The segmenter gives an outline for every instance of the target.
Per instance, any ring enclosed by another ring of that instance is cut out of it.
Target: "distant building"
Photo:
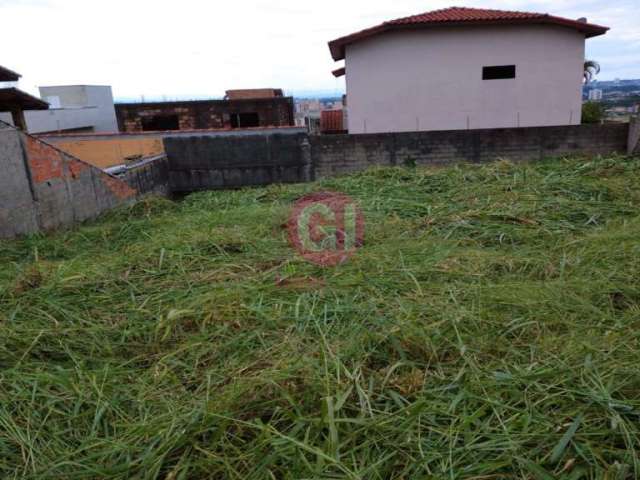
[[[225,100],[257,99],[262,98],[270,98],[283,97],[284,95],[282,89],[238,89],[234,90],[226,90]]]
[[[345,60],[345,68],[336,70],[333,75],[345,75],[349,108],[349,133],[361,133],[518,127],[581,124],[582,85],[585,39],[606,33],[607,27],[545,14],[454,7],[395,20],[340,38],[328,43],[334,61]]]
[[[603,97],[603,91],[600,89],[593,89],[589,91],[588,96],[588,100],[591,101],[601,101]]]
[[[320,101],[316,99],[312,99],[310,100],[307,99],[303,100],[296,100],[295,105],[295,125],[301,127],[305,127],[312,133],[317,133],[320,128],[320,117],[322,109],[322,105]]]
[[[40,100],[16,88],[20,75],[0,66],[0,82],[8,82],[3,84],[4,88],[0,88],[0,119],[30,133],[64,133],[87,132],[117,132],[117,125],[111,86],[89,86],[85,85],[40,87]]]
[[[293,97],[274,96],[265,98],[248,98],[238,99],[236,94],[230,93],[236,99],[220,100],[206,100],[163,102],[131,103],[116,104],[116,113],[120,130],[124,132],[214,129],[225,129],[267,127],[294,126]]]
[[[26,112],[27,125],[29,133],[52,133],[56,132],[65,133],[88,132],[117,132],[118,129],[111,86],[74,85],[72,86],[48,86],[39,88],[41,98],[48,102],[50,106],[49,110],[45,111]]]
[[[329,111],[342,110],[343,122],[341,130],[346,130],[346,106],[344,98],[336,100],[334,98],[324,99],[297,99],[295,102],[295,125],[301,127],[306,127],[310,133],[314,134],[323,132],[322,116],[325,111]]]

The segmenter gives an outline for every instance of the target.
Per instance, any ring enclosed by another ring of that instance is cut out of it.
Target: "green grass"
[[[154,198],[71,231],[0,243],[0,478],[70,479],[124,478],[301,479],[628,479],[640,477],[640,213],[640,159],[557,159],[529,165],[496,164],[435,170],[383,169],[314,184],[193,194],[180,203]],[[366,243],[347,264],[327,270],[302,261],[288,245],[283,225],[294,200],[308,192],[328,189],[345,192],[359,201],[367,220]]]

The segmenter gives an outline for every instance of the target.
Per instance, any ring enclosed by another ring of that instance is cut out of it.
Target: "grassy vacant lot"
[[[316,184],[195,194],[178,203],[157,198],[119,211],[75,231],[0,243],[0,478],[321,479],[537,479],[638,478],[640,474],[640,284],[640,158],[551,160],[533,165],[496,164],[435,170],[385,169]],[[282,227],[293,201],[307,192],[327,189],[345,192],[359,201],[367,218],[366,244],[347,265],[325,270],[298,259],[288,244]]]

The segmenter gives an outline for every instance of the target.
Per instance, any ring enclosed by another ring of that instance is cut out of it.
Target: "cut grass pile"
[[[74,231],[0,243],[0,478],[321,479],[487,479],[492,478],[571,479],[640,477],[640,286],[640,159],[557,159],[529,165],[496,164],[439,169],[383,169],[314,184],[194,194],[177,203],[155,198],[113,213]],[[307,192],[337,190],[358,199],[367,221],[366,243],[346,265],[324,269],[300,260],[289,246],[282,226],[294,201]]]

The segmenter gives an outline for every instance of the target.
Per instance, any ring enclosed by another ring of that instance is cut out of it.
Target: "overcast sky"
[[[608,35],[587,40],[587,56],[600,62],[603,69],[599,79],[640,78],[640,0],[468,0],[451,2],[444,0],[328,0],[310,2],[302,0],[172,0],[0,0],[0,16],[3,37],[0,64],[23,74],[21,88],[36,93],[38,85],[81,84],[112,84],[116,98],[190,97],[221,96],[228,88],[281,87],[289,92],[344,89],[343,79],[335,79],[329,72],[338,66],[330,57],[327,41],[391,19],[454,5],[545,12],[576,19],[585,16],[591,22],[612,27]]]

